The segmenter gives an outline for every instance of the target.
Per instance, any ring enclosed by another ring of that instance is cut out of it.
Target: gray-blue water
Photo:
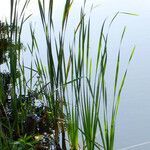
[[[124,89],[122,95],[118,118],[117,122],[116,133],[116,149],[120,149],[126,147],[150,141],[150,91],[150,52],[150,1],[134,0],[135,1],[127,0],[87,0],[88,4],[87,3],[86,10],[88,16],[89,14],[92,3],[94,8],[91,15],[92,20],[92,30],[91,41],[92,57],[96,56],[96,40],[99,34],[97,34],[100,30],[101,25],[103,20],[108,16],[108,21],[114,16],[117,11],[135,13],[140,16],[119,15],[112,26],[110,31],[109,50],[109,70],[108,74],[110,74],[114,71],[115,67],[115,61],[117,52],[119,45],[120,36],[124,26],[128,27],[127,28],[125,36],[122,47],[121,56],[121,67],[124,71],[129,57],[129,54],[133,46],[136,46],[135,54],[131,63],[129,67],[128,72],[127,78]],[[67,37],[66,41],[68,41],[67,39],[71,39],[73,32],[71,33],[77,24],[79,19],[80,9],[81,0],[75,0],[73,7],[71,11],[71,16],[69,20]],[[39,15],[35,1],[33,1],[27,13],[33,13],[33,15],[29,22],[32,22],[33,26],[35,25],[39,41],[43,38],[41,25]],[[62,13],[64,0],[56,0],[55,4],[54,15],[56,27],[56,34],[61,22],[60,18]],[[9,0],[3,1],[1,0],[0,11],[0,16],[4,21],[5,17],[3,16],[8,16],[8,10]],[[26,43],[30,41],[29,35],[25,33],[29,30],[29,26],[30,25],[26,24],[24,30],[23,39]],[[45,46],[42,44],[39,46],[41,50],[41,58],[46,58]],[[150,144],[146,144],[148,145],[142,146],[142,145],[137,148],[132,148],[138,150],[150,150]],[[113,84],[112,78],[109,78],[107,83],[110,88]],[[24,59],[27,65],[28,55],[25,55]]]

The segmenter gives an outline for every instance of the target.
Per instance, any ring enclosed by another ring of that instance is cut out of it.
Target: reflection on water
[[[149,91],[150,87],[150,71],[149,67],[150,61],[150,43],[149,45],[150,37],[150,11],[149,9],[150,1],[146,1],[138,0],[134,1],[126,0],[88,0],[87,9],[86,8],[88,14],[89,12],[92,2],[95,8],[91,15],[93,24],[92,32],[92,36],[95,36],[97,32],[99,32],[102,21],[108,16],[113,16],[117,11],[130,12],[138,14],[140,15],[136,17],[125,15],[120,15],[115,22],[111,28],[109,57],[111,57],[109,67],[111,72],[114,67],[116,54],[116,50],[118,47],[120,34],[124,26],[127,26],[127,31],[122,48],[122,68],[126,65],[127,60],[130,51],[133,46],[136,45],[136,51],[132,62],[130,66],[121,102],[118,119],[116,132],[117,139],[116,144],[117,149],[145,142],[150,141],[149,126],[150,128],[150,99],[149,101],[150,93]],[[75,0],[75,3],[72,9],[72,14],[76,14],[78,16],[72,15],[68,27],[70,30],[74,28],[78,21],[79,17],[79,13],[77,13],[77,10],[80,10],[79,0]],[[37,8],[36,4],[33,1],[28,11],[33,12],[32,20],[31,18],[30,21],[36,22],[36,30],[41,31],[41,25],[39,20]],[[55,7],[55,11],[54,15],[56,26],[55,30],[57,30],[57,27],[60,28],[59,24],[61,21],[59,18],[61,15],[63,1],[56,0]],[[1,18],[5,19],[4,15],[8,16],[8,1],[2,1],[3,5],[0,5]],[[23,41],[30,42],[27,40],[29,35],[25,34],[28,29],[28,25],[26,25],[25,33],[23,34]],[[146,145],[140,149],[149,150],[150,145]],[[46,56],[46,52],[42,51],[41,56],[42,58]],[[90,43],[93,43],[92,47],[92,51],[94,51],[94,44],[95,46],[94,40]],[[112,79],[108,79],[109,84],[113,84]],[[41,35],[38,37],[42,37],[41,32],[37,32],[37,35]],[[45,49],[42,44],[38,46],[42,49]],[[67,35],[71,37],[71,32]],[[94,56],[95,53],[92,52]]]

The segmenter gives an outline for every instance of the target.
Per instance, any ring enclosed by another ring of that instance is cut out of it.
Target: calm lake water
[[[109,74],[113,72],[115,68],[115,60],[119,44],[119,40],[124,26],[128,27],[127,29],[123,44],[121,48],[122,49],[121,58],[122,62],[121,64],[122,72],[126,67],[130,52],[133,46],[136,45],[136,49],[134,57],[129,67],[128,72],[126,83],[123,91],[122,96],[117,123],[116,132],[116,149],[120,149],[126,147],[150,141],[150,80],[150,15],[150,1],[134,0],[135,1],[127,0],[87,0],[88,2],[86,9],[87,15],[90,11],[92,3],[95,8],[91,14],[92,22],[92,36],[95,38],[91,38],[91,46],[93,57],[96,55],[96,50],[94,51],[96,43],[95,42],[99,31],[103,20],[107,17],[109,18],[108,20],[115,15],[117,11],[135,13],[140,16],[119,15],[118,17],[112,26],[110,33],[109,50],[109,61],[108,66]],[[32,18],[28,21],[35,25],[38,37],[38,39],[43,38],[41,25],[39,15],[35,1],[32,2],[29,8],[28,13],[33,13]],[[76,0],[71,11],[71,15],[68,27],[68,32],[76,26],[78,22],[80,10],[80,4],[81,0]],[[59,23],[60,25],[61,20],[60,19],[64,0],[56,0],[55,4],[54,19],[55,17],[56,30],[60,28]],[[1,2],[0,9],[0,16],[4,21],[5,17],[3,16],[8,16],[9,6],[9,0],[4,0],[6,1]],[[23,41],[30,42],[28,33],[26,34],[29,30],[29,26],[27,23],[25,26],[25,30],[23,34]],[[41,54],[41,58],[47,57],[46,56],[45,48],[42,44],[38,46],[42,49]],[[133,149],[140,150],[150,150],[150,145],[141,146]],[[112,79],[108,77],[108,86],[112,87],[113,82]],[[72,33],[69,33],[67,38],[69,39],[72,37]],[[25,61],[29,55],[25,55]]]

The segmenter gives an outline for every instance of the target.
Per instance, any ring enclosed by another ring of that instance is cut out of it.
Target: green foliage
[[[24,135],[24,137],[19,138],[17,141],[13,142],[12,147],[13,150],[26,150],[26,149],[30,150],[34,150],[35,140],[34,142],[31,136]]]
[[[44,148],[40,139],[37,145],[35,137],[45,137],[47,140],[48,148],[63,149],[67,149],[68,147],[73,150],[82,149],[94,150],[95,149],[113,150],[115,142],[115,130],[116,120],[121,99],[121,95],[125,81],[128,69],[126,69],[121,81],[119,83],[119,76],[120,78],[121,47],[126,29],[125,27],[122,33],[116,63],[115,74],[112,99],[109,100],[108,97],[106,73],[109,71],[107,67],[108,59],[108,51],[109,31],[112,24],[120,13],[118,12],[109,23],[106,19],[102,24],[98,39],[95,61],[90,57],[93,49],[91,49],[91,29],[92,27],[90,18],[86,19],[86,15],[84,11],[86,0],[84,2],[84,6],[80,12],[80,19],[78,24],[74,31],[73,43],[66,48],[66,42],[67,26],[71,8],[74,2],[70,0],[66,0],[64,7],[61,25],[61,31],[58,31],[59,37],[55,36],[55,27],[53,15],[53,0],[48,0],[48,11],[44,0],[39,0],[37,1],[44,33],[46,47],[47,49],[47,68],[45,68],[40,57],[39,58],[40,50],[38,46],[39,42],[36,38],[35,30],[30,25],[31,45],[28,45],[28,50],[30,51],[32,60],[31,61],[30,66],[25,66],[20,57],[20,50],[22,49],[21,38],[24,23],[30,16],[25,17],[25,12],[30,0],[26,0],[20,12],[18,10],[19,6],[19,0],[10,0],[10,26],[7,24],[0,24],[0,52],[4,53],[9,51],[9,60],[7,64],[10,75],[10,79],[11,89],[9,94],[6,94],[3,85],[3,78],[0,77],[0,107],[2,108],[0,112],[0,148],[9,150],[10,149],[36,149],[38,146]],[[132,59],[135,49],[134,47],[129,58],[128,65]],[[2,101],[9,95],[11,101],[6,102]],[[108,23],[108,32],[105,32],[106,27],[106,23]],[[108,103],[112,100],[112,105],[110,109]],[[38,102],[40,106],[36,108],[36,102]],[[11,111],[11,115],[7,111],[8,107]],[[66,52],[70,52],[68,58]],[[124,14],[128,14],[130,13],[120,12]],[[28,129],[29,125],[32,130]],[[111,115],[111,118],[107,117]],[[97,135],[99,138],[97,141]],[[46,106],[44,107],[44,102]]]

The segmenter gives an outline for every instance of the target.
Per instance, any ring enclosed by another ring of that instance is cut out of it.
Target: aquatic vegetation
[[[127,69],[126,69],[121,81],[118,85],[120,64],[121,59],[120,56],[121,50],[119,49],[116,64],[114,84],[114,95],[112,99],[108,100],[106,77],[108,57],[108,47],[109,32],[105,32],[107,22],[109,30],[112,24],[119,13],[114,16],[110,22],[106,20],[103,22],[99,36],[97,47],[96,61],[93,62],[90,56],[92,49],[90,48],[91,42],[91,18],[89,17],[88,22],[85,18],[84,8],[87,0],[85,0],[80,12],[80,19],[74,33],[72,42],[67,50],[70,56],[66,56],[65,37],[67,33],[67,26],[71,8],[74,2],[70,0],[66,0],[64,7],[63,15],[61,25],[61,31],[59,31],[59,37],[55,36],[55,27],[53,15],[53,0],[49,0],[49,6],[47,11],[44,0],[38,0],[39,10],[45,38],[45,43],[47,50],[47,68],[45,69],[41,59],[38,55],[40,50],[38,46],[39,44],[34,29],[30,25],[30,33],[32,40],[31,44],[27,48],[31,54],[31,66],[25,66],[20,57],[20,52],[22,48],[21,37],[24,23],[30,16],[25,17],[25,11],[30,1],[31,0],[26,0],[22,8],[22,12],[18,12],[19,2],[18,0],[11,0],[10,3],[10,25],[13,25],[13,30],[7,30],[9,37],[9,46],[3,40],[0,40],[0,50],[3,49],[9,53],[9,57],[6,61],[8,69],[8,74],[0,72],[0,134],[0,148],[5,149],[70,149],[74,150],[79,149],[84,149],[93,150],[95,149],[114,150],[115,135],[115,127],[118,110],[121,97],[121,93],[123,88],[127,73]],[[120,46],[121,46],[125,32],[125,27],[121,35]],[[132,49],[128,64],[132,59],[135,48]],[[108,108],[108,103],[112,101],[112,108]],[[110,119],[107,114],[112,114]],[[0,36],[2,36],[3,32],[0,32]],[[7,41],[7,37],[3,37]],[[27,78],[26,72],[29,74]],[[99,138],[97,141],[97,135]]]

